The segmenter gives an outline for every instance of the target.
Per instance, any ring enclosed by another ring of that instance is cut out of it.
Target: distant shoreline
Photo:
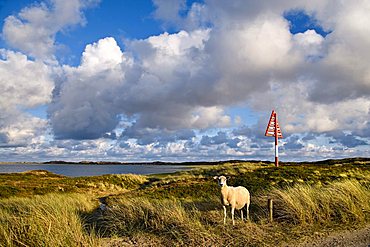
[[[81,161],[77,162],[71,161],[61,161],[55,160],[57,161],[35,162],[11,162],[13,161],[8,162],[4,161],[0,162],[0,165],[20,165],[24,164],[25,165],[39,164],[48,165],[46,164],[55,165],[172,165],[187,166],[187,165],[191,166],[212,165],[217,165],[227,163],[239,163],[241,162],[260,163],[260,162],[267,163],[271,161],[249,160],[238,160],[216,161],[202,161],[180,162],[165,162],[161,161],[145,162],[128,162],[106,161]]]
[[[77,161],[79,162],[71,161],[56,160],[52,161],[39,162],[23,161],[1,161],[0,165],[18,165],[22,164],[26,165],[39,164],[61,165],[59,164],[68,165],[173,165],[188,166],[215,165],[219,165],[227,163],[239,163],[243,162],[254,163],[264,163],[266,164],[273,163],[273,161],[259,160],[235,160],[213,161],[199,161],[177,162],[154,161],[146,162],[130,162],[108,161]],[[315,161],[310,161],[288,162],[281,162],[281,164],[294,164],[315,163],[322,164],[327,163],[331,164],[339,162],[343,163],[347,161],[350,162],[356,161],[361,162],[369,162],[370,158],[364,157],[351,157],[353,158],[330,159],[321,160]]]

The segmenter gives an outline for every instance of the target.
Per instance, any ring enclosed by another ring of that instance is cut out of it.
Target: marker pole
[[[279,166],[278,161],[278,139],[277,124],[277,116],[275,112],[274,116],[275,114],[275,128],[274,130],[275,134],[274,132],[275,136],[275,166],[277,167]]]

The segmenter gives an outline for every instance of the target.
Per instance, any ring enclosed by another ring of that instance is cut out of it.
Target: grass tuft
[[[275,213],[278,220],[287,221],[296,224],[326,224],[335,223],[339,224],[348,223],[363,223],[369,219],[370,205],[370,189],[356,180],[346,180],[339,182],[334,182],[326,186],[298,185],[284,190],[278,189],[273,190],[271,194],[277,206]]]
[[[193,206],[187,206],[187,209],[179,200],[173,199],[153,200],[138,197],[140,198],[126,198],[118,201],[105,212],[99,216],[92,220],[96,220],[92,226],[98,230],[100,237],[110,237],[114,236],[123,237],[133,237],[139,235],[150,235],[165,236],[167,240],[175,241],[179,244],[189,243],[192,239],[197,240],[206,238],[206,235],[201,237],[200,233],[205,231],[200,221],[200,212]]]
[[[98,239],[91,235],[86,234],[80,214],[91,212],[96,205],[90,198],[80,194],[49,194],[44,196],[35,196],[31,198],[18,198],[4,199],[0,200],[0,242],[6,246],[97,246]]]

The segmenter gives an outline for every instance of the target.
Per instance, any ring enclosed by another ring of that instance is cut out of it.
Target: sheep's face
[[[216,177],[218,176],[214,177],[214,180],[215,178],[218,182],[218,184],[221,188],[222,187],[226,185],[226,180],[228,179],[224,176],[222,176]]]

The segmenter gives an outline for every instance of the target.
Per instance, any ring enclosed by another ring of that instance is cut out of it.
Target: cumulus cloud
[[[1,116],[0,123],[0,132],[2,136],[2,143],[13,146],[30,144],[32,139],[38,135],[37,133],[41,133],[41,130],[45,130],[47,124],[46,121],[28,116],[23,110],[39,106],[50,102],[53,85],[50,69],[44,64],[40,62],[28,60],[26,56],[20,53],[10,51],[2,49],[0,51],[1,58],[0,61],[0,112]]]
[[[323,51],[323,46],[324,38],[319,34],[317,34],[315,30],[308,30],[303,33],[298,33],[293,36],[293,39],[296,44],[295,45],[297,48],[298,52],[302,52],[305,58],[314,62],[319,59],[325,55],[325,51]]]
[[[215,106],[209,106],[201,94],[207,85],[208,81],[199,81],[199,74],[203,60],[196,57],[196,52],[201,52],[204,46],[203,42],[207,39],[209,30],[197,30],[192,33],[182,32],[172,35],[166,34],[130,43],[131,50],[139,54],[138,58],[134,58],[128,53],[123,53],[113,38],[105,38],[92,45],[87,46],[81,59],[82,63],[79,67],[63,66],[63,80],[60,87],[54,93],[53,102],[49,108],[49,113],[54,132],[58,138],[93,139],[103,136],[107,132],[113,131],[118,123],[118,115],[122,114],[136,118],[132,128],[146,128],[168,130],[177,130],[195,128],[224,127],[230,125],[230,117],[225,114],[222,108]],[[192,60],[194,57],[200,61]],[[202,90],[198,92],[200,86]]]
[[[17,107],[34,107],[41,104],[44,104],[50,101],[51,97],[50,93],[53,87],[53,83],[51,79],[51,71],[46,65],[40,62],[28,60],[26,56],[20,53],[0,49],[0,77],[2,90],[1,91],[0,107],[7,110],[13,110]]]
[[[75,25],[84,25],[85,19],[81,10],[86,7],[94,4],[99,1],[81,0],[73,0],[69,1],[57,0],[53,0],[49,2],[41,2],[28,7],[23,8],[18,14],[9,16],[5,19],[2,34],[7,43],[12,47],[21,51],[30,56],[49,62],[55,62],[55,58],[54,53],[56,48],[55,39],[56,33],[60,31]]]
[[[246,83],[223,83],[235,94],[239,92],[244,94],[258,90],[269,90],[269,82],[288,80],[293,83],[303,77],[310,81],[311,85],[307,89],[309,94],[307,100],[315,102],[329,103],[347,98],[360,97],[368,94],[368,66],[363,66],[368,63],[362,58],[368,45],[368,35],[366,35],[369,21],[366,13],[370,5],[365,1],[356,1],[349,3],[334,3],[327,1],[302,1],[298,3],[294,1],[281,1],[278,6],[270,2],[258,3],[250,1],[233,1],[233,4],[227,4],[217,1],[206,1],[204,7],[212,11],[213,15],[209,16],[214,25],[209,41],[206,46],[217,55],[213,61],[220,62],[219,68],[226,70],[221,75],[231,74],[229,81],[236,81],[241,76]],[[309,14],[314,15],[317,25],[321,25],[325,30],[334,30],[325,38],[311,30],[293,35],[289,31],[289,24],[283,17],[283,13],[295,9],[301,9]],[[323,82],[328,90],[321,90]],[[316,58],[321,58],[318,62]]]
[[[106,37],[86,46],[78,66],[65,65],[53,67],[52,71],[55,85],[48,111],[49,120],[58,145],[54,152],[83,152],[89,156],[88,149],[99,150],[98,154],[116,156],[133,154],[149,157],[161,157],[167,154],[205,157],[209,155],[232,157],[259,157],[269,152],[273,145],[263,135],[271,109],[277,109],[285,140],[282,155],[290,152],[297,156],[318,152],[329,155],[336,152],[333,141],[340,144],[340,148],[354,148],[367,144],[369,136],[370,82],[369,50],[370,4],[364,0],[346,2],[324,1],[268,1],[236,0],[230,2],[208,0],[187,6],[185,0],[171,1],[154,0],[156,10],[153,17],[164,22],[164,29],[169,26],[176,31],[170,34],[166,32],[140,40],[126,40],[124,48],[119,47],[114,38]],[[18,107],[31,107],[50,102],[51,85],[50,80],[50,66],[40,63],[38,59],[46,61],[55,60],[55,34],[75,25],[83,25],[86,21],[82,12],[91,2],[73,0],[71,4],[55,0],[47,4],[43,3],[23,9],[19,14],[6,18],[2,35],[11,46],[37,59],[32,62],[23,54],[4,50],[0,68],[5,87],[1,105],[6,121],[15,122]],[[297,10],[312,17],[316,25],[329,33],[323,36],[313,28],[297,33],[290,33],[291,24],[283,14]],[[237,116],[239,127],[232,126],[233,117],[227,113],[230,107],[246,105],[259,114],[257,122],[254,126]],[[16,139],[10,130],[4,130],[10,124],[1,119],[0,142],[5,143]],[[38,73],[37,79],[26,85],[30,75],[22,71],[31,71]],[[216,135],[207,133],[209,129],[216,129]],[[10,77],[16,83],[6,84]],[[18,66],[22,73],[15,72]],[[13,91],[17,97],[12,99]],[[14,61],[23,61],[16,65]],[[94,139],[99,145],[94,146]]]
[[[56,138],[89,139],[95,139],[101,137],[106,133],[112,131],[118,123],[117,113],[119,113],[116,108],[115,100],[122,95],[117,92],[124,75],[121,68],[122,63],[128,63],[123,56],[122,52],[113,38],[105,38],[96,43],[87,46],[81,60],[82,64],[78,67],[63,66],[63,78],[62,85],[55,89],[53,102],[49,107],[48,111],[53,129]]]
[[[195,3],[187,9],[183,1],[174,1],[176,8],[171,9],[167,1],[156,1],[157,10],[155,16],[167,22],[172,21],[182,31],[172,34],[165,33],[142,40],[128,41],[123,52],[112,38],[106,38],[86,47],[79,67],[63,67],[65,78],[55,96],[49,111],[54,132],[58,138],[91,139],[102,137],[114,132],[119,123],[117,116],[123,115],[131,118],[131,122],[121,131],[115,132],[121,139],[120,146],[127,146],[130,139],[135,139],[139,145],[175,143],[187,139],[175,134],[187,130],[231,127],[231,118],[224,110],[234,105],[246,102],[257,111],[265,112],[275,108],[279,111],[281,124],[287,140],[286,150],[304,148],[298,136],[289,137],[294,133],[327,133],[339,129],[364,129],[367,123],[369,99],[361,89],[366,89],[366,67],[357,67],[361,55],[352,44],[353,40],[344,36],[344,31],[353,32],[340,18],[328,17],[331,12],[329,3],[284,1],[276,8],[271,9],[271,5],[261,3],[238,1],[226,6],[221,2],[207,0],[204,4]],[[316,24],[332,32],[324,37],[313,30],[292,34],[290,30],[290,23],[284,17],[284,12],[300,8],[308,14],[315,15]],[[236,148],[242,137],[256,147],[267,148],[268,143],[258,131],[265,128],[266,123],[261,118],[256,126],[234,130],[225,144]],[[217,142],[216,137],[205,136],[199,142],[203,145]],[[353,52],[357,54],[355,67],[342,57],[350,57]],[[357,68],[361,75],[346,72],[344,68]],[[348,6],[342,3],[335,6],[339,13]],[[350,46],[350,54],[343,54],[342,46]],[[83,87],[85,92],[79,96],[72,92],[80,92]],[[190,140],[194,135],[186,135]],[[204,23],[211,23],[206,28]],[[339,74],[334,72],[339,68]],[[263,119],[269,118],[263,114]]]

